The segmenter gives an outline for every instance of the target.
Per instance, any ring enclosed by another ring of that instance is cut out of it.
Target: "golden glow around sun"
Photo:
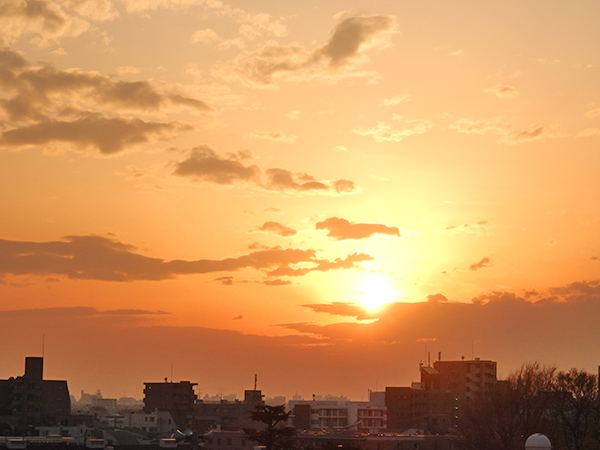
[[[374,310],[385,304],[393,302],[395,300],[396,294],[395,290],[388,284],[388,282],[384,276],[380,274],[369,274],[362,284],[362,291],[363,295],[360,298],[359,304],[370,310]]]

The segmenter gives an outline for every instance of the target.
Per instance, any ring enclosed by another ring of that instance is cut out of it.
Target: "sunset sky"
[[[72,395],[100,390],[108,397],[142,397],[143,383],[168,379],[196,381],[199,394],[238,393],[252,388],[255,374],[266,396],[332,394],[366,399],[367,391],[418,381],[418,364],[441,353],[444,360],[476,357],[497,360],[501,377],[528,361],[597,371],[600,319],[600,3],[596,0],[413,1],[401,0],[256,1],[180,0],[0,0],[0,362],[0,379],[23,374],[25,356],[45,355],[45,377],[68,380]]]

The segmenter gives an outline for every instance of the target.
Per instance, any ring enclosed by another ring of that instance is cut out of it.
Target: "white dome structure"
[[[540,433],[536,433],[528,437],[525,443],[525,450],[551,450],[551,443],[548,437]]]

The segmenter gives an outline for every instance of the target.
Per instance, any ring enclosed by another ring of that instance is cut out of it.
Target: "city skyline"
[[[487,2],[313,1],[300,4],[206,0],[21,0],[0,4],[0,184],[6,194],[0,208],[0,380],[21,372],[23,357],[45,355],[48,378],[68,379],[73,392],[102,390],[109,397],[138,396],[144,382],[193,380],[204,394],[243,393],[257,376],[266,396],[332,394],[358,399],[383,386],[409,385],[418,378],[418,364],[441,355],[444,360],[478,357],[497,361],[500,378],[529,362],[597,372],[600,306],[600,28],[600,4],[592,0],[569,4],[553,0]]]

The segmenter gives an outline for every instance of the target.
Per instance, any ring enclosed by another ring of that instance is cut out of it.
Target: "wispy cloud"
[[[386,142],[397,142],[408,136],[422,134],[433,127],[434,123],[430,121],[421,119],[403,120],[401,116],[395,116],[394,119],[401,121],[404,127],[398,128],[393,128],[390,124],[383,122],[379,122],[376,127],[366,128],[359,128],[351,131],[354,133],[366,137],[372,137],[374,141],[379,143]]]
[[[496,97],[505,99],[514,98],[519,95],[519,91],[515,87],[506,85],[497,85],[495,86],[486,88],[483,92],[496,95]]]
[[[292,143],[297,140],[297,136],[293,135],[287,134],[280,130],[274,131],[254,131],[249,134],[248,137],[254,139],[272,140],[273,141],[287,143]]]

